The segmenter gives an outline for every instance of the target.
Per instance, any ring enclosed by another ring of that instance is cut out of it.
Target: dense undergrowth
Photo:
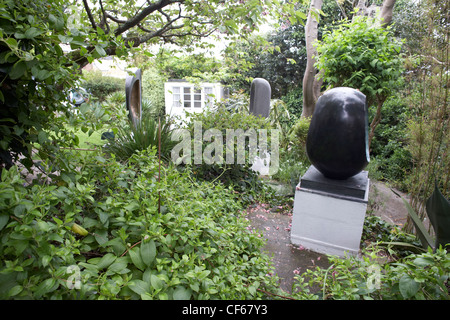
[[[248,223],[241,214],[243,207],[233,189],[219,184],[193,181],[188,172],[181,173],[169,165],[159,168],[155,152],[145,151],[136,154],[125,164],[99,154],[86,156],[73,155],[73,172],[62,174],[60,180],[49,184],[43,183],[26,184],[16,167],[2,171],[0,205],[0,256],[0,294],[2,299],[234,299],[256,299],[269,297],[264,292],[278,291],[269,258],[260,252],[265,240],[247,229]]]

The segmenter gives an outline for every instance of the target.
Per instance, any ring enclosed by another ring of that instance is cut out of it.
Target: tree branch
[[[152,4],[145,8],[132,18],[128,20],[116,29],[115,34],[116,36],[121,34],[130,29],[136,26],[149,15],[154,12],[161,9],[170,4],[183,1],[184,0],[160,0],[159,2],[155,3]]]
[[[102,18],[100,24],[100,28],[106,32],[104,33],[109,33],[110,29],[110,28],[107,21],[106,13],[103,6],[102,0],[99,1],[102,13]],[[105,24],[106,26],[106,31],[104,28]]]
[[[97,26],[93,16],[90,8],[87,2],[87,0],[83,0],[83,3],[87,14],[93,29],[96,29]]]

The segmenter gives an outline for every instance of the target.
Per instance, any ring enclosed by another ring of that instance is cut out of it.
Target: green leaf
[[[156,256],[156,246],[154,241],[153,240],[147,241],[144,240],[141,244],[140,251],[140,255],[144,264],[147,266],[151,266],[150,265],[154,260]]]
[[[403,201],[407,209],[409,215],[413,221],[414,224],[417,232],[417,234],[424,248],[431,247],[433,248],[433,240],[426,230],[426,228],[423,223],[409,203],[404,199],[402,198]]]
[[[106,53],[104,49],[100,45],[96,45],[95,48],[97,52],[100,56],[106,56]]]
[[[176,300],[189,300],[191,297],[192,290],[180,286],[178,287],[177,287],[173,293],[173,298]]]
[[[39,35],[43,33],[43,31],[38,29],[34,27],[32,27],[27,30],[26,31],[24,35],[25,35],[25,38],[30,39],[34,38]]]
[[[19,294],[23,289],[24,288],[20,285],[17,285],[15,286],[8,291],[8,296],[15,296]]]
[[[130,271],[127,267],[128,263],[126,259],[121,258],[117,258],[115,262],[108,267],[107,275],[108,274],[122,274],[126,273]]]
[[[206,270],[203,271],[199,274],[198,279],[202,280],[208,276],[211,272],[212,271]]]
[[[149,283],[145,282],[141,280],[133,280],[131,281],[130,281],[129,285],[128,285],[131,290],[139,295],[142,295],[149,292],[150,290],[150,288]]]
[[[155,290],[159,290],[163,288],[164,283],[163,282],[159,277],[155,275],[151,275],[150,280],[151,285]]]
[[[420,287],[420,284],[414,280],[414,279],[407,275],[405,275],[400,278],[399,287],[400,293],[402,294],[403,298],[408,299],[412,297],[416,294]]]
[[[18,46],[18,44],[16,40],[17,39],[11,38],[9,38],[4,41],[11,47],[13,47],[13,48]]]
[[[40,131],[38,135],[38,141],[40,144],[44,144],[48,139],[47,137],[47,133],[44,131]]]
[[[141,256],[139,253],[137,248],[132,248],[134,249],[129,250],[129,254],[134,265],[139,269],[143,271],[144,269],[145,271],[145,265],[141,258]]]
[[[23,76],[25,73],[27,69],[25,61],[21,60],[18,60],[13,66],[10,72],[9,73],[10,78],[14,80],[15,80]]]
[[[49,278],[44,281],[40,283],[40,284],[37,288],[34,294],[34,297],[39,299],[40,298],[45,294],[52,291],[56,289],[59,284],[57,283],[55,279],[51,278]]]
[[[115,256],[111,253],[107,253],[101,258],[97,264],[96,264],[98,269],[101,270],[108,267],[116,260],[116,256]]]
[[[440,245],[444,246],[450,243],[450,202],[443,196],[438,187],[437,183],[435,183],[435,188],[432,194],[426,203],[426,210],[436,235],[436,239],[435,246],[437,249]]]
[[[413,260],[413,264],[420,267],[424,267],[435,264],[434,263],[434,260],[431,258],[421,257],[419,257]]]
[[[97,242],[101,245],[103,245],[108,242],[108,237],[107,230],[97,230],[94,234],[94,236]]]
[[[0,230],[2,230],[5,226],[9,220],[9,215],[1,215],[0,218]]]

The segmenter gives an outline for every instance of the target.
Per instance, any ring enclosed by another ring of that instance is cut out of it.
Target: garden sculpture
[[[127,76],[125,84],[126,100],[126,107],[129,112],[129,116],[132,123],[136,126],[141,121],[142,111],[142,100],[141,93],[142,87],[141,80],[142,76],[141,69],[137,69],[134,76]]]
[[[250,97],[250,107],[249,109],[250,113],[256,116],[268,117],[270,110],[271,88],[269,83],[267,80],[260,78],[255,78],[252,82],[251,86]]]
[[[318,100],[311,121],[307,137],[306,147],[308,157],[313,165],[327,178],[342,180],[353,176],[361,172],[367,165],[370,160],[368,144],[368,113],[365,95],[359,91],[351,88],[343,87],[339,87],[330,90],[324,93]]]

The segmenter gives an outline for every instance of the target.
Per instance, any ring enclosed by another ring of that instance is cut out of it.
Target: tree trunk
[[[315,59],[313,57],[317,55],[317,51],[314,46],[314,42],[317,41],[318,35],[318,22],[316,18],[319,14],[319,11],[322,6],[323,0],[311,0],[310,8],[305,27],[305,34],[307,57],[307,63],[303,81],[303,101],[302,118],[311,117],[314,111],[315,105],[320,94],[321,80],[317,80],[316,71],[314,67]],[[315,12],[314,15],[310,13]]]
[[[376,100],[377,104],[377,108],[376,113],[370,125],[370,130],[368,140],[369,148],[370,148],[372,140],[375,134],[375,130],[381,120],[381,110],[384,103],[387,97],[385,96],[377,96]]]
[[[380,20],[381,26],[384,27],[388,26],[392,21],[393,11],[396,0],[384,0],[383,3],[380,13]]]

